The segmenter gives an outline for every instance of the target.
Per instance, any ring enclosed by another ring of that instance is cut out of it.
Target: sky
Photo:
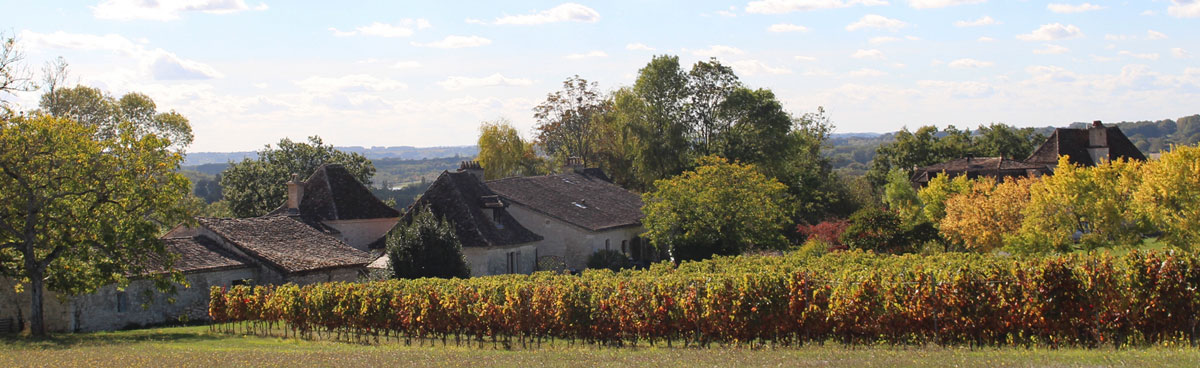
[[[1115,1],[909,0],[604,1],[600,2],[522,1],[454,1],[103,0],[98,2],[0,0],[0,32],[16,38],[31,71],[60,56],[68,62],[71,82],[100,88],[115,96],[134,91],[149,94],[163,111],[173,109],[190,119],[196,138],[190,152],[257,150],[282,138],[301,139],[316,134],[336,146],[438,146],[475,144],[480,122],[507,118],[527,137],[533,137],[533,108],[574,74],[597,83],[606,92],[634,83],[638,71],[656,55],[677,55],[684,66],[713,57],[732,67],[747,87],[771,89],[791,114],[802,114],[823,107],[840,133],[883,132],[932,124],[971,128],[995,122],[1023,126],[1061,126],[1074,122],[1172,119],[1200,112],[1200,0]],[[26,110],[36,108],[38,92],[1,97]]]

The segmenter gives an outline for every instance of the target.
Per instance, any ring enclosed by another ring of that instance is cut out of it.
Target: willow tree
[[[483,122],[480,127],[480,136],[477,142],[479,149],[478,161],[483,168],[486,179],[498,179],[508,177],[534,175],[547,172],[544,161],[537,156],[532,143],[522,139],[514,126],[507,119],[500,119],[492,122]]]
[[[187,217],[181,204],[191,186],[186,177],[176,172],[183,156],[172,148],[173,142],[157,134],[143,134],[136,124],[129,122],[118,123],[110,134],[100,132],[97,126],[35,113],[30,116],[0,116],[0,275],[13,279],[30,294],[30,330],[34,336],[44,336],[46,332],[42,308],[46,289],[68,295],[92,292],[104,285],[127,282],[130,275],[141,275],[156,261],[166,260],[170,270],[170,257],[158,236],[163,225],[177,222]],[[167,289],[184,280],[178,272],[153,276],[158,288]]]

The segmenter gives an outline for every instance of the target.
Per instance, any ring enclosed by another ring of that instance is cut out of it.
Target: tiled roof
[[[918,184],[924,184],[938,175],[948,175],[952,177],[967,175],[970,179],[982,176],[999,178],[1028,176],[1032,174],[1039,175],[1051,172],[1045,164],[1035,164],[1012,160],[1000,157],[967,157],[919,168],[913,174],[911,181]]]
[[[174,263],[172,268],[181,272],[212,271],[250,266],[252,263],[222,248],[211,239],[201,236],[194,237],[183,237],[162,239],[168,253],[179,256]],[[150,259],[151,266],[147,267],[146,273],[157,273],[166,271],[163,260],[159,259]]]
[[[1050,165],[1056,164],[1060,155],[1068,155],[1071,162],[1078,165],[1087,166],[1094,166],[1098,164],[1092,160],[1088,152],[1089,142],[1089,129],[1063,128],[1057,128],[1047,139],[1025,162]],[[1118,127],[1106,127],[1106,136],[1109,159],[1125,158],[1133,160],[1145,160],[1146,158]]]
[[[428,206],[434,215],[450,220],[455,227],[456,232],[463,246],[505,246],[540,241],[542,237],[525,228],[503,209],[503,203],[478,178],[467,172],[447,172],[442,173],[410,208],[401,219],[400,224],[407,223],[417,209]],[[483,207],[494,208],[500,212],[494,219],[484,213]]]
[[[506,178],[487,182],[487,187],[507,200],[517,203],[554,218],[592,231],[596,231],[618,227],[639,225],[644,216],[641,210],[643,203],[640,195],[625,189],[611,182],[597,170],[582,170],[584,171],[542,176]]]
[[[197,218],[200,225],[216,233],[252,257],[260,259],[289,273],[309,271],[329,268],[361,266],[370,263],[373,259],[366,253],[353,248],[334,237],[321,232],[291,216],[273,216],[239,219],[211,218]]]
[[[377,198],[340,164],[326,164],[321,166],[304,182],[302,198],[299,207],[300,215],[308,219],[315,219],[320,221],[386,218],[397,218],[400,212],[388,206]],[[287,214],[287,203],[270,214]]]

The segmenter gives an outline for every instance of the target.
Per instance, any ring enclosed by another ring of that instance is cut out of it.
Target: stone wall
[[[172,295],[156,291],[152,280],[132,280],[122,292],[114,285],[105,286],[90,294],[64,298],[52,292],[46,292],[43,309],[48,330],[59,332],[82,332],[120,329],[124,328],[178,322],[184,320],[208,320],[209,287],[214,286],[227,287],[245,280],[253,280],[258,278],[257,268],[245,267],[218,271],[189,273],[185,275],[191,287],[178,286],[177,293]],[[0,292],[0,318],[27,319],[29,315],[29,296],[27,291],[15,295],[7,279],[0,284],[4,287]]]
[[[351,220],[325,221],[324,224],[336,229],[341,233],[338,236],[342,241],[355,248],[365,252],[369,252],[368,245],[387,234],[398,221],[398,218],[380,218],[378,219]]]
[[[536,271],[536,260],[539,254],[539,248],[530,244],[523,244],[505,247],[463,247],[462,250],[470,268],[472,277],[513,273],[528,274]],[[513,268],[511,273],[509,268],[510,254]]]

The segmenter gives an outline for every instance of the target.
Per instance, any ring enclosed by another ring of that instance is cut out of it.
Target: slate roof
[[[965,175],[972,179],[982,176],[998,178],[1015,177],[1023,177],[1032,175],[1041,175],[1050,173],[1049,168],[1044,164],[1034,164],[998,157],[967,157],[919,168],[914,173],[911,180],[915,184],[924,185],[938,175],[947,175],[954,177]]]
[[[214,240],[201,236],[187,237],[166,238],[162,239],[168,253],[179,256],[174,263],[172,268],[181,272],[217,271],[252,266],[251,262],[222,248]],[[166,272],[165,261],[156,257],[151,257],[150,264],[146,269],[146,273],[157,273]]]
[[[315,170],[313,174],[304,182],[302,198],[299,207],[300,215],[310,222],[314,219],[319,221],[388,218],[398,218],[400,212],[388,206],[377,198],[346,169],[341,164],[324,164]],[[270,214],[288,214],[286,202]]]
[[[598,170],[582,170],[577,172],[540,176],[506,178],[487,182],[487,187],[507,200],[524,206],[553,218],[593,231],[598,231],[618,227],[639,225],[644,216],[641,210],[643,204],[641,196],[612,183]]]
[[[353,248],[339,240],[316,229],[295,218],[288,216],[264,216],[253,218],[236,219],[218,218],[197,218],[199,224],[217,234],[250,256],[261,260],[288,273],[303,272],[331,268],[364,266],[374,260],[368,254]]]
[[[477,178],[468,172],[453,172],[445,171],[440,175],[402,217],[400,223],[408,223],[417,209],[428,206],[434,215],[451,221],[463,246],[485,247],[490,246],[505,246],[540,241],[542,237],[524,227],[503,209],[503,202]],[[485,206],[501,211],[497,216],[498,224],[482,210]]]
[[[1088,152],[1089,142],[1089,129],[1063,128],[1057,128],[1047,139],[1025,162],[1030,163],[1052,165],[1057,163],[1059,155],[1068,155],[1070,162],[1083,166],[1094,166],[1098,164],[1092,160]],[[1109,151],[1109,160],[1114,160],[1118,158],[1126,158],[1132,160],[1146,160],[1145,156],[1128,138],[1118,127],[1105,127],[1107,144]]]

